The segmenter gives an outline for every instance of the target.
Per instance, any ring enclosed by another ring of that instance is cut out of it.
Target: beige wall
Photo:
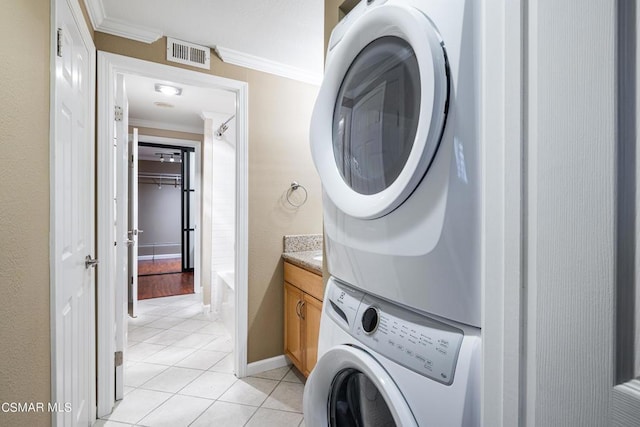
[[[193,141],[203,142],[203,134],[190,133],[160,129],[141,127],[137,127],[139,135],[151,136],[168,138],[181,139]],[[132,133],[134,126],[129,126],[129,133]]]
[[[324,44],[325,48],[324,52],[326,57],[330,36],[333,29],[338,22],[342,18],[343,14],[340,9],[340,7],[344,0],[324,0]]]
[[[4,158],[0,173],[0,284],[2,288],[2,304],[0,311],[0,402],[48,402],[50,398],[49,220],[49,112],[50,0],[5,0],[0,18],[0,32],[3,41],[0,45],[0,53],[4,59],[0,63],[0,92],[4,96],[0,112],[0,134]],[[0,425],[50,425],[50,414],[6,414],[0,412]],[[16,45],[21,53],[16,56]]]
[[[248,360],[251,362],[283,354],[283,276],[281,256],[283,234],[318,233],[322,232],[321,213],[321,191],[319,179],[311,160],[308,137],[310,117],[318,87],[224,63],[212,52],[212,69],[211,74],[248,82],[249,86],[249,267]],[[162,39],[152,44],[146,44],[95,32],[96,49],[201,72],[201,69],[166,62],[166,40]],[[287,207],[282,198],[292,180],[297,180],[309,190],[309,201],[296,211]]]
[[[311,159],[309,144],[309,132],[310,116],[317,91],[316,87],[294,82],[268,74],[251,72],[249,78],[249,114],[250,120],[249,169],[249,360],[254,361],[281,354],[283,350],[283,265],[280,257],[282,250],[282,235],[287,234],[322,233],[322,214],[320,181]],[[297,210],[289,208],[282,198],[294,179],[305,186],[309,195],[307,203]]]

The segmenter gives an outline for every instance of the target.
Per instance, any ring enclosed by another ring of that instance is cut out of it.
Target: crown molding
[[[134,25],[117,19],[106,17],[102,0],[84,0],[90,20],[94,30],[105,33],[138,41],[146,43],[153,43],[164,35],[160,30]]]
[[[94,30],[97,30],[104,20],[105,16],[104,8],[101,0],[83,0],[88,13],[90,21],[92,25]]]
[[[157,129],[180,132],[184,132],[202,135],[204,134],[204,122],[202,127],[187,126],[185,125],[167,124],[167,123],[150,120],[137,119],[129,118],[129,126]]]
[[[311,84],[316,85],[320,85],[322,78],[322,74],[311,73],[305,70],[278,62],[219,46],[214,49],[223,62],[248,68]]]
[[[156,41],[162,37],[163,33],[159,30],[133,25],[120,20],[109,18],[104,18],[100,26],[96,28],[97,31],[146,43],[150,44]]]

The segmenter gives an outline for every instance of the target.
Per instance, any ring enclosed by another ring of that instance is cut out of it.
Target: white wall
[[[230,335],[234,336],[235,290],[235,228],[236,220],[235,216],[236,176],[236,152],[235,119],[228,123],[228,129],[220,139],[214,136],[211,142],[212,151],[211,168],[211,195],[212,199],[211,252],[212,313],[216,316],[220,317]],[[211,133],[214,134],[219,125],[229,119],[228,115],[209,113],[206,126],[212,126]]]
[[[222,139],[213,138],[213,162],[212,166],[213,174],[213,193],[212,197],[213,207],[212,234],[212,270],[218,272],[234,271],[235,249],[235,158],[236,151],[235,146],[236,142],[234,120],[229,128],[224,134]],[[220,116],[218,120],[214,115],[214,126],[228,119],[228,116]]]

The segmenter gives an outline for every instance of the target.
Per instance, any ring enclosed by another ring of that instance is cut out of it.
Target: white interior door
[[[94,227],[95,202],[94,181],[93,78],[92,74],[93,46],[85,44],[80,28],[75,20],[71,7],[65,0],[55,1],[56,28],[59,46],[55,56],[55,97],[52,167],[52,292],[53,311],[52,352],[52,368],[53,394],[51,404],[56,405],[52,417],[53,426],[89,426],[95,418],[95,262]]]
[[[116,111],[114,124],[115,138],[114,144],[115,164],[115,193],[114,201],[115,205],[116,261],[115,312],[116,323],[115,336],[115,354],[124,356],[127,339],[127,291],[129,283],[129,258],[128,254],[130,241],[128,237],[129,224],[128,205],[129,165],[128,116],[128,99],[123,75],[119,74],[116,79]],[[121,357],[116,357],[115,370],[115,400],[121,400],[124,395],[124,370]]]
[[[128,211],[130,228],[129,235],[130,242],[129,249],[129,267],[128,310],[131,317],[137,317],[138,291],[138,248],[139,234],[144,231],[138,229],[138,129],[134,127],[133,131],[132,140],[129,145],[129,160],[128,164],[129,168],[129,192]]]

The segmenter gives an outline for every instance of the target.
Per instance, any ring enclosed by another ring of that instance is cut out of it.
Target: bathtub
[[[212,290],[212,314],[215,319],[221,321],[230,337],[235,337],[235,274],[233,270],[216,272],[211,276],[215,278]]]

